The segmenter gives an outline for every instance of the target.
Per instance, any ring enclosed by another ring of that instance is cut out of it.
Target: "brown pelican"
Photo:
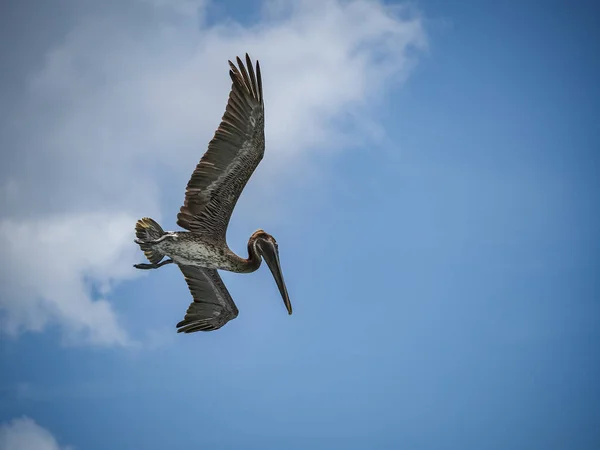
[[[183,320],[177,324],[178,332],[212,331],[218,329],[238,315],[238,310],[218,273],[218,269],[241,273],[256,272],[264,258],[274,277],[288,312],[293,313],[280,265],[277,241],[262,229],[253,233],[248,242],[248,258],[242,258],[229,249],[226,240],[226,232],[231,215],[241,192],[264,155],[264,107],[260,64],[256,61],[256,73],[246,53],[247,71],[241,59],[237,57],[238,68],[230,61],[230,76],[233,82],[225,112],[218,128],[205,153],[196,167],[187,185],[184,203],[177,217],[177,225],[189,231],[177,232],[165,232],[153,219],[143,218],[136,222],[136,241],[151,264],[135,264],[137,269],[155,269],[170,263],[176,263],[184,275],[193,299]]]

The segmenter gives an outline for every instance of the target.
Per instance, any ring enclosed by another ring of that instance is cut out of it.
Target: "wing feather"
[[[264,155],[264,106],[262,94],[262,81],[259,62],[256,62],[256,73],[248,55],[246,54],[247,71],[241,59],[237,57],[238,68],[229,60],[232,85],[225,111],[220,124],[208,146],[207,150],[196,167],[187,185],[184,203],[179,212],[177,224],[188,231],[209,235],[216,239],[225,239],[226,230],[235,205],[245,185]]]
[[[177,324],[178,332],[189,333],[199,331],[212,331],[220,328],[238,315],[238,310],[216,269],[209,269],[183,265],[179,265],[194,300],[188,308],[184,319]]]

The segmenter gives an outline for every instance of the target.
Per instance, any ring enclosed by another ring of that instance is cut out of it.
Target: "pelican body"
[[[188,231],[165,232],[155,220],[146,217],[137,221],[135,229],[138,244],[150,263],[135,264],[137,269],[156,269],[171,263],[177,264],[184,276],[194,300],[189,307],[184,319],[177,324],[178,332],[213,331],[238,316],[238,310],[222,280],[216,270],[225,270],[238,273],[248,273],[256,271],[264,259],[274,277],[288,312],[293,313],[280,265],[277,241],[262,229],[253,233],[248,242],[248,258],[240,257],[228,248],[225,237],[230,218],[239,196],[264,154],[264,108],[260,67],[257,60],[255,73],[250,58],[246,53],[247,70],[240,58],[237,58],[238,68],[229,60],[232,85],[225,113],[219,126],[205,153],[196,167],[187,185],[184,203],[177,217],[177,224]]]

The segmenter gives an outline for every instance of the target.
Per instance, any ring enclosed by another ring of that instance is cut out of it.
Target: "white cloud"
[[[100,293],[109,293],[111,282],[134,276],[134,270],[129,263],[135,255],[135,249],[131,244],[130,228],[135,218],[122,214],[113,216],[108,214],[91,213],[59,217],[51,217],[21,221],[0,220],[0,246],[9,257],[0,270],[2,285],[9,288],[0,298],[0,323],[3,331],[14,336],[23,330],[40,331],[51,321],[63,324],[70,342],[80,341],[82,337],[95,344],[127,344],[128,340],[126,333],[121,329],[107,300],[92,300],[91,289],[85,280],[94,280]]]
[[[213,133],[222,114],[230,85],[227,60],[247,52],[262,63],[266,110],[267,154],[249,189],[268,178],[270,184],[279,182],[274,174],[286,175],[300,164],[307,166],[311,152],[334,151],[372,137],[378,127],[372,112],[390,85],[403,81],[413,65],[412,48],[423,48],[426,42],[419,16],[372,0],[280,0],[264,2],[259,22],[244,25],[231,20],[211,26],[202,23],[202,1],[140,0],[134,5],[149,14],[124,15],[119,11],[84,17],[59,47],[49,50],[43,69],[31,77],[28,95],[14,117],[16,163],[9,179],[3,181],[0,206],[7,216],[0,224],[1,237],[8,245],[12,267],[0,269],[0,277],[11,280],[10,297],[3,292],[4,325],[12,335],[21,330],[42,330],[51,320],[62,324],[67,332],[85,331],[95,343],[123,343],[127,338],[106,301],[92,300],[83,277],[102,282],[127,278],[135,249],[131,241],[135,219],[142,215],[156,216],[161,210],[162,188],[178,193],[165,212],[172,225],[187,179]],[[107,242],[107,224],[115,230]]]
[[[61,447],[54,436],[46,429],[37,424],[35,421],[27,417],[13,419],[10,423],[0,424],[0,450],[68,450],[68,447]]]

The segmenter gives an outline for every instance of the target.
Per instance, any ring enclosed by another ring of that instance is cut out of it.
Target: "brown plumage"
[[[231,251],[226,242],[226,231],[235,205],[250,177],[263,157],[265,148],[263,91],[260,66],[257,60],[255,72],[248,54],[246,54],[247,71],[241,59],[237,58],[238,68],[229,60],[232,85],[224,115],[207,150],[198,163],[187,185],[184,202],[177,217],[177,224],[188,232],[166,232],[151,218],[140,219],[136,225],[136,241],[151,264],[135,264],[138,269],[154,269],[173,262],[180,267],[194,300],[189,307],[184,319],[177,324],[178,332],[210,331],[218,329],[238,315],[238,310],[216,269],[245,273],[256,271],[264,258],[274,276],[288,312],[292,313],[291,305],[281,271],[277,243],[272,236],[261,230],[254,233],[248,241],[249,258],[242,258]],[[161,262],[164,255],[171,258]]]
[[[248,74],[241,60],[237,58],[239,71],[230,60],[230,76],[233,82],[228,103],[220,124],[208,146],[208,150],[201,159],[188,182],[184,204],[181,208],[178,217],[177,224],[187,230],[211,235],[214,239],[225,239],[225,233],[235,205],[248,180],[263,157],[265,148],[264,127],[264,107],[262,95],[262,82],[259,62],[256,63],[256,77],[253,70],[250,58],[246,54],[246,61],[250,70]]]

